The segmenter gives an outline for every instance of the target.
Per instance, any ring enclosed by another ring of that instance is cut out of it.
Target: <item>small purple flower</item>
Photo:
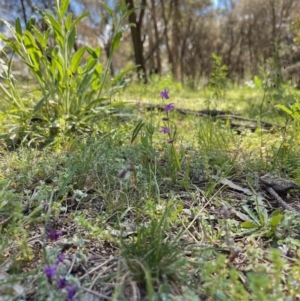
[[[169,99],[169,93],[168,95],[169,91],[166,89],[162,91],[161,90],[160,94],[159,94],[162,99]]]
[[[137,106],[141,105],[141,100],[137,100],[136,103],[136,105],[139,105]]]
[[[75,296],[77,290],[77,286],[75,285],[72,286],[67,289],[67,299],[68,301],[72,301],[74,300],[74,296]]]
[[[62,253],[60,254],[59,254],[55,263],[55,265],[59,265],[58,264],[63,262],[65,257],[63,253]]]
[[[174,109],[174,105],[175,104],[171,103],[165,106],[165,112],[167,112],[167,113],[172,110]]]
[[[47,278],[49,283],[52,283],[52,279],[57,273],[57,269],[56,271],[57,266],[55,265],[51,266],[46,266],[43,271]]]
[[[59,278],[57,282],[57,289],[63,289],[69,286],[69,284],[65,278]]]
[[[55,241],[62,235],[62,231],[58,230],[55,230],[49,227],[46,230],[49,238],[51,241]]]
[[[170,129],[167,127],[163,127],[165,126],[161,127],[161,131],[159,132],[163,133],[168,134],[170,133]]]

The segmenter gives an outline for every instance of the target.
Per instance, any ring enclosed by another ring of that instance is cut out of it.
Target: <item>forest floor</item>
[[[298,115],[289,116],[280,106],[299,102],[299,92],[289,88],[264,91],[258,87],[232,87],[216,97],[211,91],[196,91],[183,88],[166,80],[149,86],[130,86],[111,101],[123,101],[128,104],[114,114],[103,118],[103,130],[95,135],[62,136],[56,144],[42,149],[3,143],[0,147],[0,300],[227,300],[300,300],[300,196],[296,185],[300,183],[300,136]],[[269,188],[260,178],[266,174],[272,178],[293,181],[292,189],[279,192],[274,185],[275,196],[271,194]],[[162,100],[158,95],[165,88],[169,89],[169,99]],[[277,195],[289,207],[283,208],[278,201]]]

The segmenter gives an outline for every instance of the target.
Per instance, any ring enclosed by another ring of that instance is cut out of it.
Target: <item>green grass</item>
[[[0,38],[29,66],[34,82],[24,82],[11,76],[12,60],[7,58],[7,71],[2,73],[0,115],[0,295],[10,300],[77,300],[75,296],[86,301],[93,295],[102,300],[296,300],[300,298],[299,255],[299,215],[292,211],[283,211],[276,202],[259,184],[258,177],[266,173],[271,173],[300,183],[299,93],[276,77],[275,87],[271,79],[262,72],[263,81],[255,76],[253,88],[245,85],[235,86],[227,81],[227,67],[222,65],[222,58],[215,55],[213,72],[207,88],[191,89],[174,82],[169,74],[163,77],[153,76],[148,85],[127,82],[124,77],[134,66],[122,72],[111,81],[107,76],[112,57],[120,42],[124,28],[122,24],[130,13],[125,5],[117,6],[115,13],[106,7],[107,12],[116,23],[110,56],[103,68],[99,61],[100,50],[83,47],[76,52],[72,48],[76,34],[76,24],[85,14],[73,22],[71,15],[65,16],[69,1],[56,1],[56,13],[41,13],[56,44],[55,48],[48,48],[48,34],[38,32],[31,18],[27,25],[27,31],[22,30],[19,19],[14,28],[7,24],[15,38],[15,42],[0,34]],[[289,195],[281,195],[296,211],[299,198],[297,191],[291,191]],[[162,99],[159,95],[164,89],[168,89],[170,98]]]
[[[16,282],[21,286],[23,295],[32,300],[65,300],[68,288],[54,290],[56,281],[49,282],[43,272],[44,267],[54,264],[59,253],[64,253],[66,260],[58,265],[58,273],[77,288],[77,294],[93,294],[113,300],[297,300],[300,294],[299,261],[299,218],[292,212],[283,212],[274,200],[266,196],[263,200],[248,196],[221,183],[221,178],[225,178],[242,187],[251,189],[255,193],[265,194],[257,182],[257,176],[270,172],[291,179],[300,184],[299,136],[297,122],[287,121],[287,116],[274,107],[277,102],[288,105],[289,99],[297,99],[299,92],[287,89],[280,101],[270,91],[262,105],[263,91],[255,88],[236,87],[226,91],[224,99],[210,102],[210,109],[227,110],[246,118],[269,121],[274,124],[271,130],[257,129],[253,132],[241,126],[239,131],[230,127],[229,121],[191,115],[183,115],[175,111],[169,112],[169,118],[177,125],[176,139],[171,146],[167,141],[167,135],[159,132],[164,114],[157,111],[147,111],[143,103],[161,104],[158,94],[164,88],[170,88],[170,101],[178,108],[197,110],[206,109],[211,95],[207,90],[193,91],[174,84],[167,78],[148,85],[130,85],[116,100],[124,100],[132,104],[119,109],[117,116],[111,115],[104,121],[102,131],[89,137],[79,134],[68,137],[60,137],[56,144],[42,149],[31,148],[24,144],[13,149],[3,141],[1,150],[0,179],[0,270],[7,272],[3,286],[6,294],[18,294],[15,290],[8,291]],[[51,242],[44,233],[47,225],[64,232],[57,242]],[[132,144],[131,139],[134,128],[140,118],[145,123]],[[290,200],[293,206],[297,203],[298,195],[291,191]],[[141,105],[136,105],[136,100],[141,100]],[[125,176],[118,176],[123,169]],[[177,157],[179,164],[173,164]],[[5,123],[2,118],[2,130]]]

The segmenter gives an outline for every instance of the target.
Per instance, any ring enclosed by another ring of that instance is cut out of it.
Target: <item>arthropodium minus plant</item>
[[[66,300],[69,301],[73,301],[77,291],[77,286],[72,284],[73,283],[68,282],[66,278],[61,276],[58,269],[59,265],[64,262],[65,257],[63,253],[59,253],[61,254],[58,254],[57,258],[54,264],[45,266],[43,270],[43,272],[46,277],[49,284],[54,287],[60,292],[65,292],[66,294]],[[51,242],[57,241],[60,236],[62,235],[62,231],[60,230],[54,230],[52,227],[48,226],[47,228],[46,226],[46,233]]]
[[[164,110],[166,114],[166,117],[163,117],[162,119],[164,123],[164,126],[162,126],[160,132],[166,134],[168,134],[169,138],[168,143],[173,143],[175,139],[175,133],[173,133],[171,131],[170,121],[169,116],[169,112],[175,109],[174,103],[170,103],[165,106]],[[164,99],[169,99],[169,92],[166,88],[165,90],[161,91],[159,95],[162,99],[164,103]],[[173,134],[173,136],[171,135]]]
[[[181,168],[176,149],[174,143],[176,139],[176,126],[173,122],[173,127],[171,127],[171,123],[169,114],[175,107],[174,103],[170,103],[166,105],[165,104],[164,110],[166,115],[162,118],[162,120],[164,124],[161,128],[160,132],[168,135],[169,138],[167,142],[171,145],[171,149],[170,149],[172,161],[172,167],[173,171],[179,171]],[[165,100],[170,98],[169,95],[169,91],[166,89],[162,90],[159,95],[162,98],[163,104]]]
[[[43,272],[47,278],[48,281],[51,286],[54,285],[54,281],[55,281],[57,290],[61,291],[65,289],[67,296],[66,300],[70,301],[74,300],[75,295],[77,290],[77,286],[70,283],[63,277],[60,276],[58,271],[58,267],[60,263],[63,263],[64,259],[64,254],[62,253],[57,256],[57,260],[56,261],[53,265],[49,265],[44,268]]]

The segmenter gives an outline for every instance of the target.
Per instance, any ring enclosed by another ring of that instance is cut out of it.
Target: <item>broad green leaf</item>
[[[269,220],[269,225],[273,227],[276,227],[282,219],[283,217],[283,215],[277,215],[273,217]]]
[[[75,21],[71,24],[70,29],[71,30],[76,27],[77,24],[83,19],[90,15],[90,13],[88,12],[84,12],[84,13],[80,15],[76,20],[75,18]]]
[[[40,111],[43,107],[46,100],[47,99],[43,96],[38,102],[35,106],[34,109],[34,111],[35,113]]]
[[[35,70],[38,71],[40,70],[39,58],[42,57],[42,54],[40,50],[37,46],[35,41],[34,38],[30,32],[26,30],[23,37],[24,45],[26,48],[27,53],[30,57],[31,62],[34,67]]]
[[[9,39],[4,36],[5,35],[0,34],[0,39],[4,41],[7,45],[8,46],[14,51],[20,55],[23,58],[22,53],[20,49],[20,43],[18,42],[13,43],[15,42],[13,42]]]
[[[109,6],[105,4],[105,3],[101,1],[100,4],[101,2],[101,4],[105,9],[108,14],[112,17],[113,17],[113,10],[109,8]]]
[[[88,58],[85,65],[83,67],[83,73],[90,72],[92,72],[96,65],[97,65],[98,61],[99,60],[92,58],[94,57],[88,57]]]
[[[118,47],[120,42],[120,41],[122,37],[122,33],[120,32],[118,32],[113,38],[111,52],[111,56]]]
[[[51,13],[45,13],[45,19],[47,22],[54,30],[57,35],[62,38],[63,36],[62,29],[60,25],[55,18]]]
[[[80,64],[82,58],[85,52],[87,47],[85,46],[84,46],[75,53],[71,61],[71,72],[74,73],[76,72],[78,67]]]
[[[73,15],[71,12],[66,18],[65,23],[65,27],[67,31],[70,29],[72,23],[72,19]]]
[[[21,42],[22,38],[22,30],[21,23],[19,18],[17,18],[15,22],[15,28],[17,36],[19,42]]]
[[[291,116],[293,116],[293,111],[288,108],[284,105],[280,104],[276,105],[275,106],[275,107],[280,109],[286,113]]]
[[[256,222],[258,226],[260,223],[260,221],[258,217],[248,206],[249,205],[244,204],[243,206],[242,204],[242,207],[246,213],[250,216],[253,221],[255,221],[255,224]]]
[[[77,93],[78,97],[83,97],[83,94],[86,93],[87,89],[89,89],[91,84],[92,74],[87,72],[80,77],[80,80],[77,85]]]
[[[61,81],[65,79],[64,76],[63,62],[63,58],[62,58],[61,54],[56,51],[56,55],[51,55],[52,57],[52,72],[55,78],[59,81]]]
[[[144,124],[143,120],[141,119],[140,119],[134,129],[132,134],[131,143],[132,144],[135,140],[138,135]]]
[[[65,14],[69,6],[69,0],[61,0],[61,4],[59,8],[60,17],[62,18]]]
[[[68,34],[67,40],[68,46],[68,52],[71,53],[75,43],[76,37],[76,28],[73,28]]]
[[[256,224],[250,221],[246,221],[242,223],[241,222],[241,227],[243,228],[250,229],[256,228],[260,227]]]
[[[94,90],[98,90],[101,86],[102,84],[100,80],[100,76],[102,72],[102,65],[98,64],[95,69],[92,76],[92,89]]]
[[[36,22],[34,17],[31,17],[28,21],[26,25],[26,30],[31,31],[33,25],[34,27],[36,23]]]
[[[282,211],[279,209],[277,209],[273,211],[272,212],[270,215],[270,217],[273,217],[278,215],[282,215]]]
[[[87,47],[87,51],[94,59],[98,59],[100,55],[101,51],[101,49],[99,45],[98,47],[94,48],[94,49],[90,47]]]

